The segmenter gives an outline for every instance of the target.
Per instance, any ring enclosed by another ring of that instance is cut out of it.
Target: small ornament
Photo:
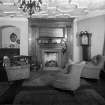
[[[20,44],[20,40],[18,38],[16,42],[18,43],[16,44]]]

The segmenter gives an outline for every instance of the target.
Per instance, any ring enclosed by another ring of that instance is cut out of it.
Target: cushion
[[[94,56],[91,60],[91,61],[94,65],[98,65],[101,61],[102,57],[101,55],[98,55]]]
[[[64,74],[69,74],[72,68],[72,65],[74,64],[70,64],[70,66],[69,64],[66,70],[67,72]]]
[[[99,64],[98,63],[95,55],[91,60],[91,62],[95,65]]]
[[[66,74],[70,73],[70,71],[72,67],[73,64],[75,64],[74,60],[73,62],[71,58],[69,58],[67,63],[66,64],[64,69],[66,70]]]
[[[3,61],[3,62],[5,65],[6,66],[10,66],[10,60],[8,56],[4,56]]]

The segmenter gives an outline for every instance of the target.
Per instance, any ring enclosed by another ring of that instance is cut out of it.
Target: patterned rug
[[[75,95],[71,94],[70,92],[57,90],[51,87],[52,88],[47,88],[47,87],[45,88],[37,88],[25,90],[19,92],[16,96],[14,100],[13,104],[26,105],[26,104],[31,105],[105,105],[105,99],[93,89],[85,89],[78,91],[77,91]]]
[[[0,85],[0,96],[2,96],[8,89],[12,83],[5,82],[1,82]]]
[[[53,79],[53,74],[55,74],[60,71],[42,71],[40,72],[31,72],[30,77],[29,79],[24,81],[22,86],[35,86],[33,87],[40,86],[45,86],[51,82],[54,78]]]
[[[54,77],[53,79],[53,74],[55,74],[59,72],[60,71],[42,71],[40,72],[31,72],[30,78],[29,79],[24,81],[22,85],[23,86],[34,86],[32,87],[41,86],[45,86],[49,84],[53,81]],[[90,86],[90,85],[86,80],[81,78],[80,83],[81,87],[82,86],[86,85],[84,86]]]

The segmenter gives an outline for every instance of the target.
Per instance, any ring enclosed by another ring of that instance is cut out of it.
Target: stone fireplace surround
[[[64,46],[62,46],[61,41],[65,38],[63,37],[58,37],[60,38],[56,37],[48,37],[44,36],[46,37],[39,37],[38,42],[37,40],[39,48],[40,50],[39,49],[40,53],[40,57],[42,66],[42,70],[57,70],[62,67],[62,55],[63,57],[62,53],[63,54],[62,50]]]

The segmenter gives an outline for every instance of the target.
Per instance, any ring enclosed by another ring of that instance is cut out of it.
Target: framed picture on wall
[[[11,33],[10,36],[10,41],[12,42],[16,42],[17,38],[17,35],[15,33]]]
[[[13,33],[10,34],[10,43],[9,47],[12,48],[19,48],[20,46],[20,40],[17,35],[17,34],[13,32]]]

